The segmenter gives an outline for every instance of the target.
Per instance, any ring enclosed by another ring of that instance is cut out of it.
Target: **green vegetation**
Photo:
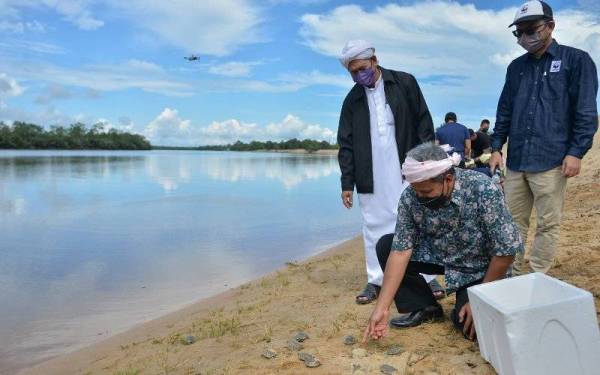
[[[147,150],[151,148],[151,144],[142,136],[112,129],[105,131],[102,124],[95,124],[89,130],[83,123],[75,123],[66,128],[62,126],[52,126],[49,131],[38,125],[24,122],[14,122],[11,127],[0,121],[0,149],[94,149],[117,150]]]
[[[236,151],[281,150],[303,149],[312,152],[323,149],[338,149],[338,144],[331,144],[326,141],[318,141],[309,139],[303,140],[294,139],[278,142],[268,141],[264,142],[260,141],[253,141],[246,143],[239,141],[233,144],[210,146],[202,146],[198,147],[199,150],[220,151]]]

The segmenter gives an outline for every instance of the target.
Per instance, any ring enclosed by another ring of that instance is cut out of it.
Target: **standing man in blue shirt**
[[[467,127],[456,122],[457,118],[456,114],[452,112],[448,112],[445,116],[445,123],[436,132],[436,142],[441,145],[448,144],[453,148],[453,152],[458,153],[461,157],[462,161],[460,165],[463,168],[466,157],[470,159],[471,149],[471,141],[470,134]]]
[[[511,62],[508,68],[504,87],[498,104],[495,128],[491,137],[492,155],[489,167],[493,170],[502,164],[502,148],[508,137],[507,173],[505,189],[508,206],[521,232],[522,238],[526,242],[532,206],[536,209],[536,230],[534,242],[529,254],[529,266],[535,272],[547,272],[553,263],[560,234],[560,224],[567,178],[578,176],[581,166],[581,160],[591,147],[594,135],[598,128],[597,98],[598,82],[596,67],[589,54],[581,50],[558,44],[552,37],[555,24],[551,7],[543,1],[529,1],[519,8],[511,25],[517,26],[513,33],[518,39],[518,43],[528,52]],[[517,254],[514,265],[515,273],[524,273],[524,253]]]

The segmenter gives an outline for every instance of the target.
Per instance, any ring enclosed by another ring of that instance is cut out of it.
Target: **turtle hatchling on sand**
[[[289,340],[286,345],[288,349],[294,351],[298,351],[303,349],[303,345],[294,339],[290,340]]]
[[[196,337],[192,335],[187,335],[181,339],[181,343],[185,345],[190,345],[195,343],[196,341]]]
[[[303,361],[304,362],[310,362],[315,360],[315,357],[312,355],[308,353],[304,352],[299,352],[298,355],[299,360]]]
[[[398,345],[392,345],[391,348],[390,346],[386,352],[387,355],[392,356],[397,355],[402,353],[403,351],[402,347]]]
[[[320,359],[314,358],[310,361],[305,361],[305,366],[309,368],[315,368],[320,366],[321,364],[319,360]]]
[[[298,342],[302,342],[309,338],[309,337],[306,333],[302,332],[298,332],[294,337],[294,339]]]
[[[390,365],[385,364],[380,367],[380,371],[384,374],[389,375],[397,374],[397,369]]]
[[[271,349],[265,349],[262,354],[263,357],[267,359],[272,359],[276,357],[278,353]]]
[[[344,337],[343,341],[345,345],[353,345],[357,342],[356,341],[355,337],[351,335],[348,335]]]

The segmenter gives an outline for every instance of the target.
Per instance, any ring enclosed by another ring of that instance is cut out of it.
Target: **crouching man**
[[[400,198],[395,233],[384,236],[377,244],[377,255],[384,273],[383,287],[364,334],[364,343],[370,338],[379,339],[386,335],[387,331],[390,304],[394,301],[399,312],[406,314],[392,320],[389,325],[399,328],[414,327],[426,321],[443,319],[443,311],[420,273],[444,275],[448,293],[456,292],[456,303],[451,315],[454,324],[469,339],[475,339],[475,331],[467,291],[470,286],[502,279],[508,274],[516,252],[524,250],[519,232],[506,207],[502,193],[489,177],[477,172],[455,168],[460,161],[460,155],[449,156],[441,147],[431,144],[423,144],[411,150],[402,166],[403,175],[410,184]]]

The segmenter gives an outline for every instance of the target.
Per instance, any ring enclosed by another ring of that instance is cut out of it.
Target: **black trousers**
[[[428,284],[420,273],[435,275],[443,275],[445,270],[443,266],[428,263],[409,261],[404,277],[394,299],[398,312],[403,313],[408,313],[420,310],[429,306],[438,304]],[[458,314],[460,310],[468,301],[467,288],[473,285],[481,284],[482,280],[478,280],[462,287],[456,291],[456,300],[454,309],[451,314],[452,321],[457,328],[462,330],[463,325],[458,320]],[[381,268],[384,270],[391,250],[391,246],[393,238],[393,234],[389,234],[382,237],[378,242],[376,246],[376,251]]]

